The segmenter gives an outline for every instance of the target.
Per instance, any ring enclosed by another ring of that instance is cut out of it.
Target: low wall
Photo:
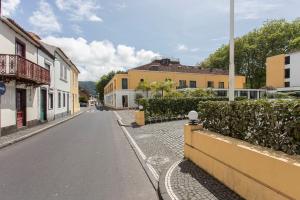
[[[145,124],[145,115],[144,111],[135,111],[135,120],[136,124],[140,126],[144,126]]]
[[[300,160],[298,157],[292,158],[286,155],[265,148],[261,148],[239,140],[227,137],[211,132],[202,130],[202,126],[197,126],[185,125],[184,134],[185,139],[184,152],[185,157],[209,173],[246,199],[265,200],[271,200],[300,199]]]

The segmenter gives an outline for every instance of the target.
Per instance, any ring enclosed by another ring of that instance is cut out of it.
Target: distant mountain
[[[79,81],[79,87],[84,89],[87,90],[90,94],[94,96],[97,95],[96,86],[96,82],[90,81]]]

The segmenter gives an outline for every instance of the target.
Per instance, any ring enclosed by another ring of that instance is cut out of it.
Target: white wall
[[[1,125],[2,129],[4,127],[11,126],[16,124],[16,98],[15,81],[11,81],[10,83],[5,83],[6,87],[6,93],[2,96],[1,97]]]
[[[49,109],[49,93],[53,93],[54,96],[54,84],[55,80],[54,75],[55,77],[54,64],[54,59],[50,58],[46,53],[39,49],[38,52],[38,64],[43,67],[46,68],[46,63],[51,66],[50,67],[49,72],[50,70],[50,85],[43,85],[42,87],[46,89],[47,91],[47,120],[53,120],[55,112],[54,109],[55,101],[53,96],[53,109]],[[40,89],[42,88],[39,88],[38,103],[38,107],[40,107]],[[38,116],[40,116],[40,109],[38,109]]]
[[[37,63],[37,47],[32,44],[20,35],[15,32],[11,29],[4,23],[1,20],[0,23],[0,42],[1,46],[0,50],[0,54],[15,54],[15,46],[16,38],[25,43],[26,47],[26,59],[27,59],[35,63]]]
[[[55,101],[54,105],[55,109],[55,115],[67,112],[69,110],[69,112],[70,112],[72,107],[70,89],[70,80],[71,76],[70,67],[63,59],[60,55],[56,53],[55,55],[54,68],[54,97]],[[62,80],[60,75],[61,65],[67,67],[67,78],[66,80]],[[69,108],[68,110],[67,106],[67,102],[65,108],[63,105],[63,94],[65,94],[66,96],[66,102],[67,100],[67,95],[70,95],[69,96]],[[61,94],[61,106],[59,109],[58,104],[58,95],[59,91]]]
[[[145,98],[146,96],[146,92],[144,93],[139,91],[131,90],[118,90],[111,93],[105,95],[104,97],[104,101],[105,105],[118,109],[123,109],[122,98],[123,95],[127,95],[128,97],[128,106],[129,108],[133,108],[137,107],[137,104],[135,104],[135,99],[136,93],[144,94],[143,95]]]
[[[285,68],[290,68],[290,87],[299,87],[300,85],[300,52],[298,52],[296,53],[290,54],[290,64],[285,66],[287,67]]]

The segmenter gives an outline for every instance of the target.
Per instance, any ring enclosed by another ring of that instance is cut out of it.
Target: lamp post
[[[234,0],[230,0],[230,58],[229,75],[229,101],[234,101],[235,96],[234,92],[235,84],[235,71],[234,54]]]
[[[191,125],[197,125],[198,123],[198,113],[195,111],[191,111],[188,113],[189,123]]]

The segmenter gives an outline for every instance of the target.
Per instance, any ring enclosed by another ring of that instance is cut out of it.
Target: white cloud
[[[188,51],[189,50],[187,46],[183,44],[178,44],[177,46],[177,50],[180,51]]]
[[[61,30],[61,25],[58,21],[54,13],[53,12],[52,8],[49,3],[44,0],[40,0],[38,10],[34,11],[32,16],[29,19],[30,24],[34,27],[35,31],[39,33],[39,34],[43,34],[55,32],[60,32]]]
[[[3,0],[2,3],[2,12],[3,10],[2,14],[5,16],[10,16],[15,12],[18,7],[20,3],[20,0]]]
[[[73,24],[71,27],[74,32],[79,35],[83,33],[83,32],[82,28],[78,25],[77,24]]]
[[[103,20],[98,16],[97,15],[96,11],[100,9],[100,7],[95,0],[56,0],[56,4],[57,6],[60,10],[65,11],[70,15],[72,21],[73,20],[77,21],[86,20],[96,22],[102,22]]]
[[[236,12],[239,17],[243,19],[258,19],[260,18],[270,11],[277,9],[284,5],[286,3],[282,0],[263,0],[265,1],[259,0],[242,0],[241,2],[237,1],[237,8]]]
[[[190,48],[187,46],[183,44],[178,44],[177,47],[177,51],[186,52],[190,52],[194,53],[200,51],[200,49],[198,48]]]
[[[115,6],[117,10],[122,10],[128,7],[126,3],[124,2],[121,3],[117,3],[113,5]]]
[[[137,51],[134,47],[123,45],[115,45],[109,41],[95,41],[89,42],[83,38],[62,38],[50,36],[44,39],[43,41],[53,45],[61,47],[70,58],[79,68],[81,72],[79,79],[82,80],[98,80],[100,76],[112,70],[124,70],[149,62],[153,58],[159,54],[146,50],[142,49]]]
[[[254,20],[264,18],[270,16],[270,12],[282,11],[282,9],[285,5],[297,0],[237,0],[239,1],[235,1],[235,8],[236,18],[241,20],[246,19]],[[229,11],[229,1],[224,1],[224,0],[216,4],[216,0],[209,5],[214,7],[219,11],[228,13]]]

